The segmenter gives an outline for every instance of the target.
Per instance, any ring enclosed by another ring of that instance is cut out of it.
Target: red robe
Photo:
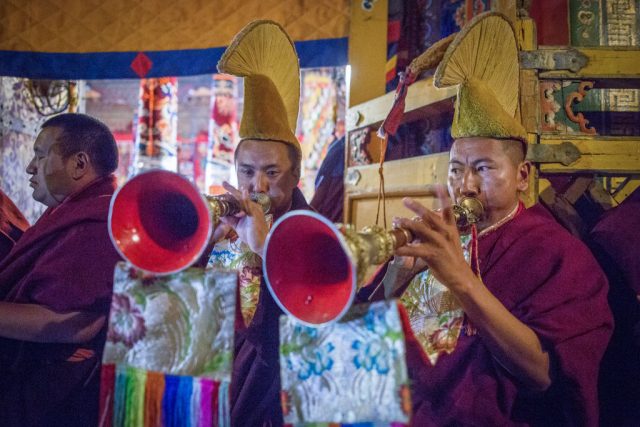
[[[41,304],[57,312],[87,311],[108,315],[113,284],[113,272],[116,262],[120,259],[108,236],[107,221],[110,199],[116,186],[115,177],[110,176],[96,181],[55,208],[49,208],[32,227],[28,229],[0,266],[0,299],[8,302]],[[96,425],[100,361],[106,333],[106,326],[91,342],[82,344],[35,343],[0,338],[0,418],[2,426],[23,425]]]
[[[260,286],[259,301],[252,321],[246,329],[237,330],[235,337],[235,351],[231,387],[231,421],[233,426],[251,427],[267,425],[271,427],[282,426],[283,420],[280,399],[279,331],[279,316],[283,314],[273,299],[263,279]],[[295,188],[292,203],[291,210],[304,209],[311,209],[304,199],[301,191]]]
[[[407,340],[407,359],[409,375],[412,385],[413,413],[412,426],[470,425],[494,426],[513,425],[598,425],[597,381],[598,366],[611,333],[612,321],[606,298],[607,282],[601,270],[586,246],[557,224],[542,206],[537,205],[522,212],[506,224],[479,239],[479,261],[482,281],[511,313],[534,331],[551,355],[552,385],[543,395],[527,392],[510,373],[497,362],[484,344],[480,335],[468,335],[463,331],[452,354],[442,354],[435,366],[426,364],[416,340]],[[366,289],[358,297],[366,297]]]
[[[593,228],[590,233],[590,238],[597,250],[607,255],[626,283],[636,294],[640,294],[640,263],[638,259],[640,251],[640,188],[637,189],[618,206],[606,212]]]
[[[29,223],[8,196],[7,196],[0,190],[0,263],[10,251],[26,229],[29,227]]]
[[[611,425],[620,426],[637,425],[640,419],[640,303],[637,298],[640,293],[640,189],[637,189],[618,206],[606,212],[598,221],[590,233],[590,244],[595,256],[606,273],[610,283],[609,300],[615,319],[615,330],[602,362],[599,389],[600,393],[601,425]]]

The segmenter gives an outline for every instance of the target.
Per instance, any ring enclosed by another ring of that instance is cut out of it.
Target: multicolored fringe
[[[102,366],[100,400],[100,427],[176,427],[180,426],[201,427],[230,427],[229,382],[218,382],[208,378],[200,377],[170,375],[120,365],[106,364]]]
[[[360,423],[312,423],[290,424],[285,424],[284,427],[407,427],[407,424],[391,422],[393,423],[378,422],[374,423],[370,422],[364,422]]]

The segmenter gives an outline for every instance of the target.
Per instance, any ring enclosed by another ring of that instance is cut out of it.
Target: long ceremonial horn
[[[385,230],[377,226],[366,227],[358,232],[349,224],[334,224],[316,212],[299,210],[287,213],[275,223],[267,237],[264,248],[263,271],[268,288],[275,301],[285,313],[308,325],[315,326],[339,320],[350,307],[360,284],[364,283],[364,276],[369,266],[382,264],[392,256],[395,249],[413,241],[413,236],[408,229]],[[479,220],[483,211],[482,205],[477,199],[467,198],[452,207],[458,228],[464,229]]]
[[[120,255],[139,269],[158,275],[170,274],[183,270],[197,261],[208,244],[213,229],[222,216],[233,215],[241,210],[240,204],[229,195],[217,196],[203,196],[190,181],[176,173],[162,170],[152,170],[133,177],[112,196],[109,213],[108,230],[113,243]],[[264,212],[270,209],[270,199],[264,194],[258,193],[251,196],[253,200],[261,204]]]

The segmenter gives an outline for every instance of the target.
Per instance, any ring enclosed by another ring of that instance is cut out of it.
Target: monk
[[[315,210],[333,222],[343,222],[344,188],[344,176],[345,136],[333,141],[328,148],[327,153],[318,171],[315,181],[315,191],[310,204]]]
[[[405,206],[417,214],[420,220],[396,219],[396,225],[411,230],[417,241],[398,250],[396,255],[416,257],[412,272],[428,267],[429,274],[442,284],[461,310],[458,322],[433,331],[428,342],[439,358],[425,358],[420,342],[413,340],[407,342],[409,374],[413,381],[413,425],[447,425],[452,423],[486,425],[518,424],[527,425],[598,425],[597,383],[598,367],[611,332],[612,322],[606,299],[607,280],[585,245],[562,228],[541,205],[525,209],[517,194],[527,188],[529,168],[517,141],[505,141],[487,138],[460,138],[455,141],[451,151],[449,174],[449,194],[455,202],[466,196],[478,198],[485,206],[485,214],[478,226],[478,271],[474,271],[463,254],[449,199],[444,191],[438,192],[443,212],[436,213],[410,199],[404,199]],[[442,306],[434,315],[444,314],[448,309]],[[407,285],[419,287],[419,279]]]
[[[640,417],[640,407],[637,400],[640,395],[640,320],[640,264],[637,257],[640,252],[640,189],[637,189],[619,205],[603,214],[589,234],[590,247],[609,279],[610,287],[608,298],[614,316],[615,326],[613,335],[602,362],[599,389],[601,413],[600,417],[601,425],[629,426],[637,424]]]
[[[281,426],[283,421],[280,399],[279,333],[279,317],[282,313],[269,292],[262,275],[262,255],[270,224],[291,210],[310,208],[297,186],[300,178],[302,153],[299,143],[294,134],[298,115],[300,85],[298,59],[292,42],[280,25],[271,21],[256,21],[247,25],[234,39],[218,64],[219,72],[244,76],[244,109],[239,132],[241,140],[234,154],[239,189],[225,183],[225,188],[243,205],[243,212],[236,217],[224,218],[222,223],[214,232],[214,238],[220,240],[211,253],[210,266],[233,268],[239,271],[239,288],[241,315],[235,337],[235,353],[231,385],[231,423],[236,426]],[[267,194],[271,202],[269,223],[259,205],[250,199],[250,192]],[[269,40],[273,50],[264,52],[263,37]],[[254,60],[247,61],[254,54]]]
[[[80,114],[62,114],[46,121],[34,144],[34,156],[27,168],[34,199],[49,207],[33,226],[28,229],[0,266],[0,379],[0,418],[2,426],[48,425],[73,426],[96,425],[101,354],[104,344],[113,283],[113,269],[119,258],[108,236],[107,221],[110,199],[116,187],[114,173],[118,162],[117,148],[113,137],[106,125],[91,117]]]
[[[29,226],[29,223],[12,201],[4,192],[0,191],[0,262],[9,253],[17,241]]]
[[[526,160],[527,134],[518,117],[519,81],[518,50],[514,30],[504,15],[489,13],[477,16],[456,36],[435,72],[434,83],[438,88],[457,84],[457,97],[451,131],[454,142],[449,156],[448,191],[437,185],[432,194],[438,199],[439,211],[434,211],[407,197],[403,203],[416,217],[394,219],[394,225],[411,231],[415,241],[396,250],[397,259],[389,265],[383,282],[385,295],[400,297],[407,310],[412,332],[407,339],[408,374],[412,382],[413,426],[467,425],[598,425],[597,377],[599,364],[611,334],[612,318],[607,302],[607,279],[586,246],[563,229],[540,204],[526,209],[519,196],[528,190],[532,165]],[[452,202],[461,206],[464,199],[479,201],[484,208],[470,226],[456,222]],[[377,292],[364,292],[359,298],[375,298]]]

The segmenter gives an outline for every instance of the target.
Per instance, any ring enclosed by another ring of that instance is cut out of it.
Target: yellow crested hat
[[[458,85],[458,90],[451,132],[453,139],[467,137],[483,137],[503,139],[516,139],[526,143],[526,132],[519,119],[519,56],[515,32],[509,20],[500,13],[491,12],[477,16],[460,32],[449,46],[434,75],[434,85],[440,88]]]
[[[239,134],[241,139],[272,140],[290,144],[300,151],[300,145],[295,135],[299,107],[300,91],[300,75],[299,62],[293,42],[283,28],[278,23],[268,20],[257,20],[248,24],[236,35],[217,65],[219,72],[244,77],[244,107],[240,125]]]

